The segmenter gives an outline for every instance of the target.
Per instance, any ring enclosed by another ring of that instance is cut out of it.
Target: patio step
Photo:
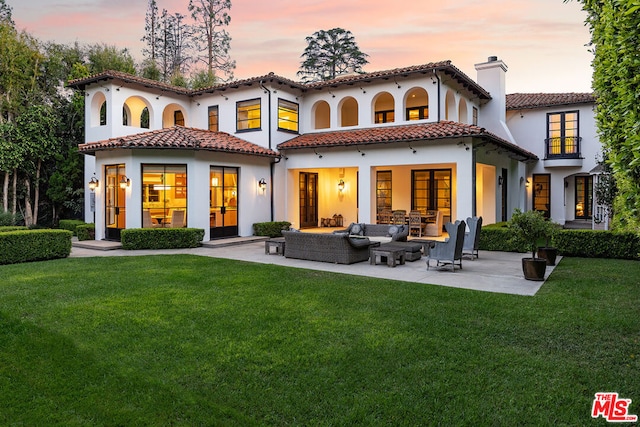
[[[217,239],[204,242],[202,244],[203,247],[214,248],[233,246],[256,242],[261,242],[265,241],[269,239],[269,237],[263,236],[250,236],[246,237],[237,237]]]
[[[563,228],[568,229],[590,229],[592,228],[592,224],[591,220],[573,220],[571,221],[566,221],[563,227]]]

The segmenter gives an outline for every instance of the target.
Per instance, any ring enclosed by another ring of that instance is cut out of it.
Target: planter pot
[[[525,279],[529,280],[538,281],[543,281],[545,274],[546,270],[547,260],[543,258],[522,258],[522,266]]]
[[[537,254],[539,258],[543,258],[547,260],[547,265],[552,266],[556,264],[556,259],[558,251],[557,248],[553,247],[538,247],[538,249]]]

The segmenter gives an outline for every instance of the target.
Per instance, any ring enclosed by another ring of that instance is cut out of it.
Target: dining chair
[[[405,220],[406,214],[406,210],[397,210],[393,211],[393,224],[397,225],[401,225],[406,223],[406,218]]]
[[[425,233],[426,236],[433,236],[437,237],[442,235],[442,231],[443,211],[436,211],[435,222],[426,224]]]
[[[422,232],[424,224],[422,222],[422,216],[419,210],[411,210],[409,213],[409,234],[411,235],[412,231],[417,230],[418,234],[418,237],[422,237]]]
[[[170,227],[173,228],[181,228],[185,226],[185,211],[183,210],[176,210],[172,211]]]
[[[389,210],[384,210],[380,212],[379,217],[379,223],[382,224],[391,224],[392,222],[392,212]]]

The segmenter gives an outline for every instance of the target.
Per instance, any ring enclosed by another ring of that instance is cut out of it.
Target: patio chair
[[[406,210],[396,210],[394,211],[393,212],[393,224],[400,225],[401,225],[405,224]]]
[[[442,235],[442,231],[443,211],[436,211],[435,221],[432,223],[427,223],[425,229],[425,236],[438,237]]]
[[[185,211],[183,210],[176,210],[172,211],[170,226],[172,228],[181,228],[185,226]]]
[[[380,212],[379,217],[379,223],[382,224],[391,224],[392,220],[392,212],[389,210],[384,210]]]
[[[444,225],[450,237],[445,242],[435,242],[435,246],[430,249],[427,258],[427,270],[429,270],[431,260],[436,260],[436,267],[447,264],[451,264],[452,271],[455,271],[456,260],[462,270],[462,251],[466,226],[465,221],[457,221],[454,223],[448,223]]]
[[[144,211],[143,212],[143,228],[155,228],[160,224],[158,224],[154,222],[152,217],[150,211],[146,210]]]
[[[479,257],[478,253],[479,247],[479,238],[481,230],[482,224],[482,217],[469,217],[466,222],[469,228],[469,232],[465,233],[463,248],[463,255],[470,255],[472,260]]]
[[[417,230],[418,234],[418,237],[422,237],[422,231],[425,224],[422,223],[422,216],[419,210],[411,210],[409,213],[409,234],[411,235],[412,231]]]

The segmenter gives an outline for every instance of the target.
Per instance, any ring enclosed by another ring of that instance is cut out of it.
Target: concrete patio
[[[445,270],[431,269],[427,271],[425,258],[392,268],[382,265],[371,265],[367,262],[346,265],[291,259],[276,254],[265,254],[265,238],[259,237],[240,238],[217,240],[206,242],[200,248],[163,250],[123,250],[118,242],[96,241],[74,241],[70,257],[121,256],[172,254],[188,254],[253,262],[371,277],[417,283],[429,284],[481,291],[530,296],[534,296],[544,283],[540,281],[529,281],[524,279],[521,266],[521,259],[527,254],[487,251],[480,251],[478,260],[463,259],[462,268],[453,272],[449,269]],[[553,271],[554,266],[548,266],[546,277]]]

